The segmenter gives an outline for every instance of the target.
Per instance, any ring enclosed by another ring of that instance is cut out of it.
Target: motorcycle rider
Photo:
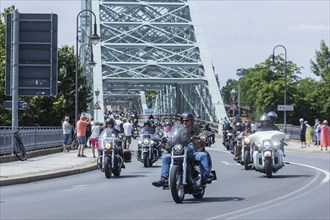
[[[271,121],[268,115],[267,114],[263,114],[260,118],[260,126],[257,127],[256,132],[262,131],[279,130],[277,126],[276,126],[272,123],[271,122]]]
[[[195,160],[200,161],[201,166],[202,182],[203,184],[210,183],[212,182],[213,176],[214,175],[210,174],[211,169],[212,165],[211,158],[208,152],[204,149],[203,151],[199,151],[194,148],[191,142],[189,143],[188,144],[188,154],[193,154],[195,159]],[[190,113],[183,113],[180,117],[181,122],[188,130],[189,134],[189,138],[193,136],[197,136],[204,132],[200,129],[197,125],[194,125],[194,118],[192,114]],[[154,181],[152,184],[153,186],[158,187],[164,186],[167,187],[168,185],[168,179],[170,167],[171,159],[171,155],[166,155],[162,160],[161,175],[161,179],[158,181]]]
[[[120,133],[119,132],[116,128],[115,130],[115,123],[116,123],[114,119],[112,118],[108,118],[107,120],[106,118],[105,124],[103,130],[100,135],[100,137],[107,136],[105,137],[110,137],[110,134],[115,134],[116,136]],[[124,157],[124,155],[123,150],[124,149],[120,148],[119,154],[123,159]],[[122,143],[120,143],[116,142],[117,145],[121,147],[122,145]],[[102,155],[102,152],[99,148],[99,155]],[[125,164],[123,162],[122,167],[123,168],[125,168]]]
[[[271,111],[267,113],[267,115],[269,118],[270,122],[274,129],[279,130],[280,130],[275,124],[275,123],[277,119],[277,114],[273,111]]]
[[[140,134],[153,134],[154,132],[155,131],[151,128],[151,124],[150,120],[146,120],[144,123],[143,127],[140,131]],[[137,157],[137,158],[141,158],[141,148],[138,144]]]

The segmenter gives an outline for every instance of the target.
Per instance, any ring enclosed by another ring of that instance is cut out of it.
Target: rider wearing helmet
[[[267,114],[263,114],[260,118],[260,126],[257,127],[256,132],[261,131],[278,130],[280,130],[276,127],[278,126],[276,126],[272,124],[270,119],[268,115],[267,117]]]
[[[275,130],[280,130],[275,124],[275,123],[277,119],[277,114],[273,111],[271,111],[267,113],[267,115],[269,118],[270,119],[270,123]]]
[[[213,178],[212,174],[210,174],[212,164],[211,163],[211,158],[207,151],[204,149],[200,151],[199,150],[194,148],[192,142],[188,143],[188,154],[193,155],[196,161],[200,161],[202,168],[202,181],[204,184],[209,183],[211,183]],[[185,113],[181,114],[180,119],[181,123],[187,128],[190,137],[194,136],[198,136],[204,132],[196,125],[194,125],[194,118],[192,114],[190,113]],[[155,186],[156,187],[162,187],[160,186],[167,187],[168,185],[168,180],[171,160],[171,156],[167,155],[162,159],[161,178],[159,181],[156,181],[151,184]]]

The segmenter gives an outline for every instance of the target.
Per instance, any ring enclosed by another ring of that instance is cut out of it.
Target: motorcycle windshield
[[[173,145],[180,144],[184,146],[187,145],[189,138],[188,131],[186,127],[184,125],[180,124],[175,124],[171,129],[168,135],[168,139],[172,146]]]
[[[116,135],[116,133],[114,129],[110,128],[107,128],[103,130],[99,137],[99,139],[111,137],[115,137]]]
[[[249,136],[250,141],[256,144],[261,144],[263,140],[270,140],[273,142],[278,142],[282,141],[285,137],[285,133],[279,131],[273,130],[271,131],[262,131],[254,133]]]
[[[151,139],[153,135],[152,129],[150,128],[142,128],[140,132],[139,138],[141,139],[139,140],[147,139]]]

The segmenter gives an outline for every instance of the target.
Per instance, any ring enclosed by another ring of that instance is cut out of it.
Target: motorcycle
[[[272,174],[276,172],[284,166],[283,157],[283,145],[287,145],[284,140],[285,138],[285,133],[274,130],[270,131],[263,131],[257,132],[249,136],[249,139],[253,145],[254,149],[253,156],[253,166],[255,170],[260,172],[265,173],[268,178],[272,178]]]
[[[140,134],[138,143],[138,147],[137,160],[143,163],[145,168],[146,167],[151,167],[162,155],[162,153],[160,147],[161,141],[152,134],[152,130],[143,128]]]
[[[244,166],[245,171],[246,170],[249,170],[251,167],[253,163],[253,147],[251,146],[251,142],[247,135],[246,134],[242,134],[241,140],[241,149],[239,153],[239,157],[237,161],[239,163]],[[238,145],[239,147],[239,144]]]
[[[121,145],[123,137],[120,135],[117,136],[113,128],[107,128],[102,131],[102,132],[99,137],[100,146],[99,150],[101,151],[100,155],[97,159],[97,164],[98,168],[100,171],[105,173],[105,177],[109,179],[110,177],[111,179],[112,174],[117,177],[121,175],[121,169],[124,168],[123,150]]]
[[[199,199],[203,198],[205,191],[206,187],[206,183],[202,183],[201,169],[199,161],[195,161],[193,155],[188,155],[188,146],[187,138],[188,132],[184,126],[179,124],[173,126],[169,135],[169,141],[172,147],[171,156],[171,161],[169,177],[169,187],[164,187],[164,189],[170,189],[173,200],[177,203],[182,203],[186,194],[192,194],[194,198]],[[207,137],[203,135],[199,137],[192,137],[191,140],[194,146],[198,146],[204,148]],[[211,172],[213,175],[213,180],[216,180],[216,173],[213,169]]]
[[[231,148],[234,137],[234,130],[225,130],[223,133],[223,144],[227,150],[230,150]]]
[[[137,125],[133,124],[133,134],[132,135],[133,139],[137,139],[135,138],[139,137],[140,129],[141,128]]]

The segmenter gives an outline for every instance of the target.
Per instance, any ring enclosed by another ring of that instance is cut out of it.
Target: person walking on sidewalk
[[[101,126],[99,122],[94,122],[94,124],[92,126],[92,132],[90,138],[91,145],[93,157],[93,158],[97,157],[95,155],[95,149],[96,149],[98,153],[98,157],[99,155],[100,157],[98,149],[99,148],[99,144],[98,139],[101,132]]]
[[[317,119],[316,117],[315,122],[313,127],[314,131],[314,146],[317,146],[318,148],[319,144],[319,139],[317,129],[320,124],[318,117]]]
[[[69,143],[72,127],[70,123],[69,122],[69,117],[67,116],[66,115],[62,124],[63,133],[64,139],[63,148],[63,152],[68,153],[69,151],[69,145],[70,145]]]
[[[326,120],[324,120],[321,127],[321,137],[320,141],[321,151],[323,150],[323,146],[324,147],[326,151],[329,145],[330,147],[330,143],[329,130],[328,121]]]
[[[300,125],[300,140],[302,145],[301,149],[302,148],[306,147],[306,126],[304,122],[304,119],[302,118],[299,119]]]
[[[305,123],[306,127],[306,135],[305,133],[306,141],[306,146],[310,147],[311,141],[311,127],[308,123],[308,121],[303,122]]]
[[[77,137],[79,146],[78,147],[78,152],[77,157],[86,157],[84,154],[84,147],[86,144],[86,130],[87,126],[90,122],[90,118],[87,118],[83,113],[80,117],[80,120],[77,121]]]

